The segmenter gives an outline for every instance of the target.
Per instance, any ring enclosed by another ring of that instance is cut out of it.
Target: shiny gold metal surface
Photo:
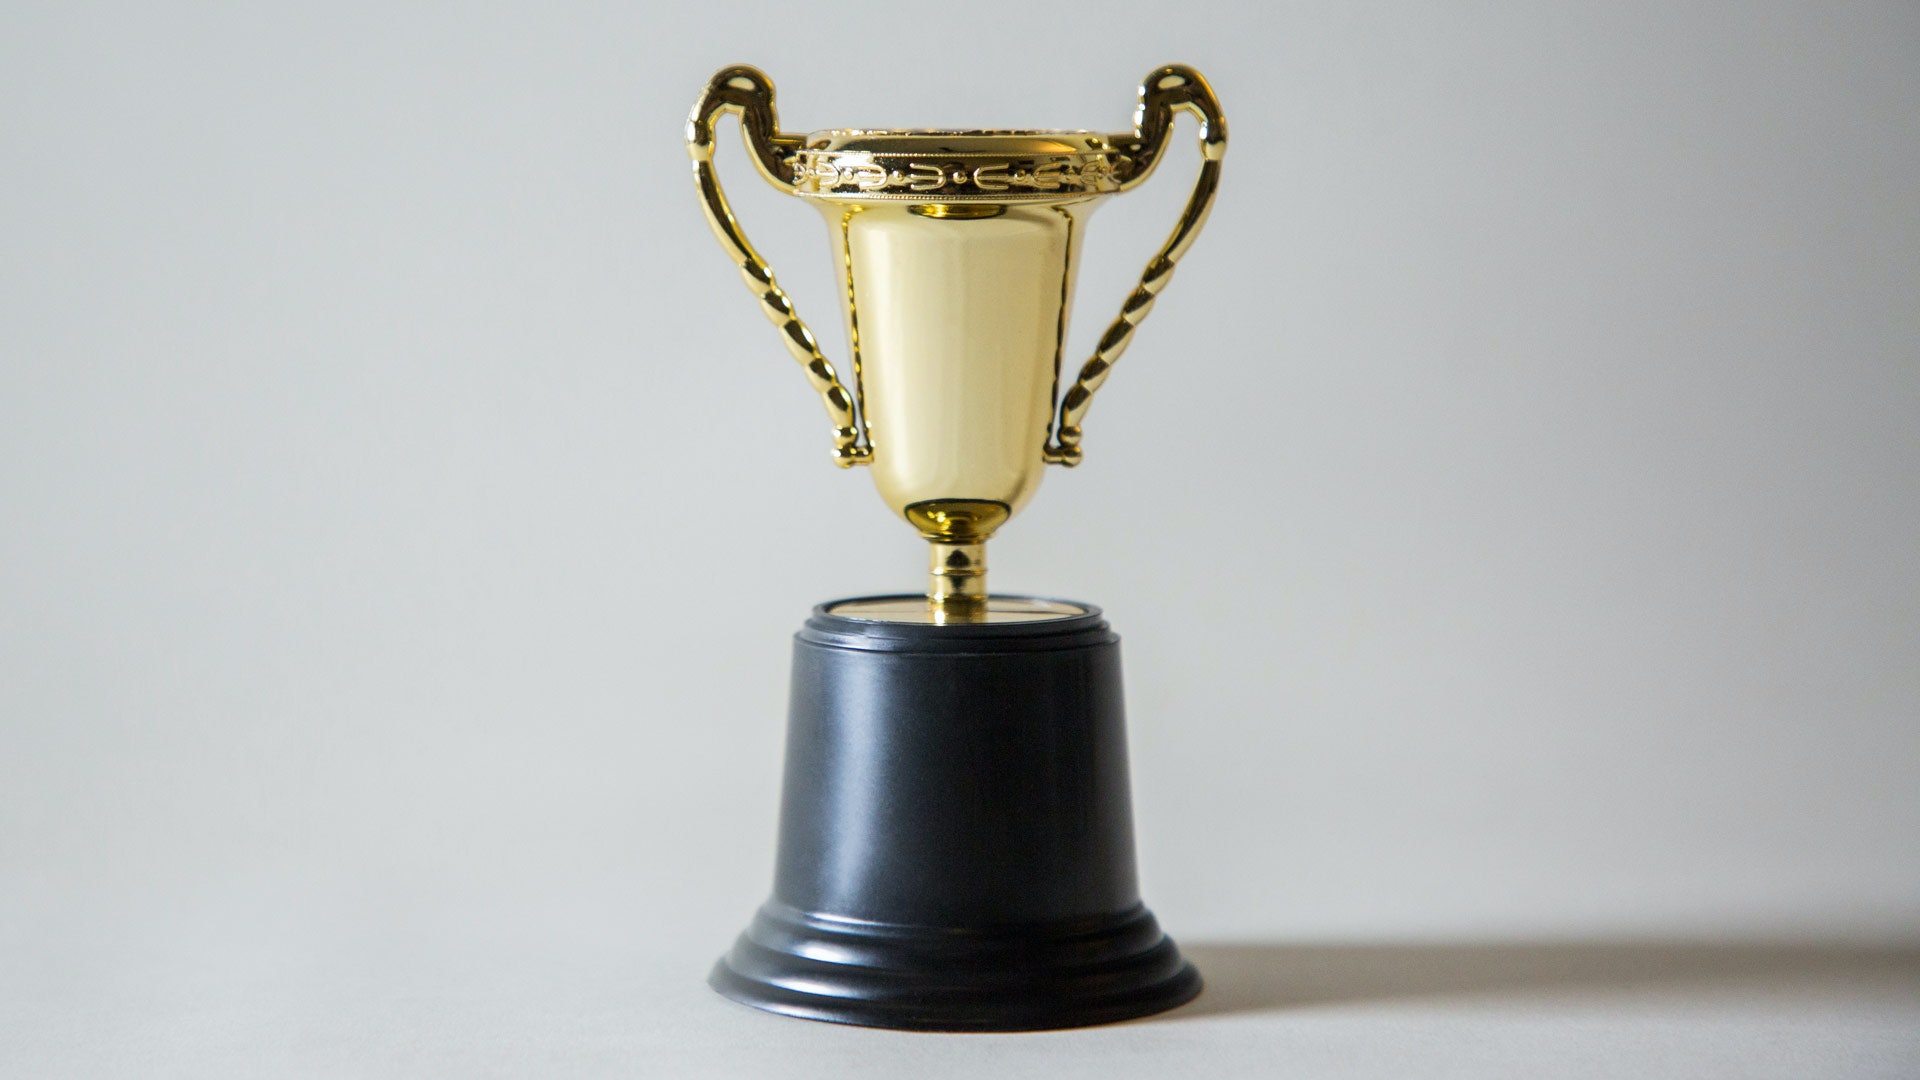
[[[995,205],[995,217],[929,216],[897,202],[854,205],[818,199],[836,236],[837,269],[845,292],[849,340],[853,341],[871,469],[881,496],[895,512],[907,517],[907,507],[932,499],[992,500],[1017,513],[1039,487],[1081,230],[1091,199]]]
[[[987,599],[985,542],[1012,513],[1006,503],[986,500],[948,499],[914,503],[904,508],[904,515],[930,544],[928,601],[946,616],[941,621],[978,621],[984,614],[983,602]]]
[[[1085,131],[1013,131],[908,129],[900,130],[828,130],[809,134],[791,160],[794,191],[799,194],[867,203],[894,201],[1001,204],[1110,193],[1121,190],[1133,162],[1124,148],[1107,136]]]
[[[1151,73],[1141,87],[1132,132],[834,129],[801,136],[778,132],[772,84],[756,68],[733,66],[714,75],[688,122],[688,145],[708,222],[827,405],[838,465],[868,464],[882,498],[932,544],[928,620],[949,621],[989,618],[983,544],[1034,495],[1048,462],[1072,466],[1081,461],[1082,423],[1091,401],[1205,222],[1215,194],[1227,137],[1224,118],[1203,76],[1173,64]],[[1179,221],[1070,387],[1062,395],[1063,350],[1080,247],[1088,217],[1101,200],[1143,183],[1164,156],[1176,111],[1199,120],[1201,171]],[[733,216],[713,168],[714,122],[728,112],[738,114],[752,162],[770,184],[815,203],[830,229],[852,353],[854,391],[850,394]]]

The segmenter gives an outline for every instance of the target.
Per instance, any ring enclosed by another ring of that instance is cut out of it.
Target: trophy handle
[[[1152,308],[1155,298],[1171,279],[1176,264],[1194,242],[1208,215],[1216,192],[1227,141],[1226,125],[1217,100],[1203,75],[1185,65],[1169,65],[1152,72],[1141,84],[1133,136],[1118,136],[1116,141],[1124,144],[1133,160],[1121,187],[1123,191],[1143,182],[1156,166],[1169,139],[1176,110],[1196,117],[1202,162],[1192,193],[1173,231],[1156,256],[1148,264],[1138,284],[1060,402],[1053,437],[1045,448],[1046,461],[1072,467],[1081,462],[1082,421],[1094,394],[1106,380],[1113,365],[1129,345],[1134,332]]]
[[[724,113],[736,114],[756,168],[767,181],[789,192],[793,190],[784,159],[801,145],[801,137],[779,134],[772,83],[762,72],[748,65],[725,68],[714,75],[689,116],[686,139],[706,217],[717,239],[737,264],[742,276],[793,357],[803,365],[814,388],[819,392],[834,428],[834,460],[841,468],[869,462],[870,450],[861,444],[852,398],[821,351],[812,332],[798,316],[788,295],[777,285],[769,265],[752,246],[730,208],[713,165],[715,121]]]

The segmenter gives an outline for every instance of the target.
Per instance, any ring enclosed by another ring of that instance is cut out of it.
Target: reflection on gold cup
[[[1226,142],[1225,120],[1204,78],[1185,66],[1161,67],[1143,82],[1134,130],[1117,136],[1081,131],[828,130],[801,137],[778,132],[772,84],[755,68],[739,66],[717,72],[692,112],[686,137],[709,223],[822,396],[832,422],[836,463],[869,466],[883,499],[932,544],[928,615],[933,621],[991,619],[985,581],[984,542],[1036,492],[1046,464],[1077,465],[1086,408],[1204,222],[1213,198]],[[1100,202],[1145,180],[1163,156],[1176,110],[1196,116],[1203,159],[1199,178],[1179,222],[1070,388],[1060,394],[1064,342],[1081,239],[1090,213]],[[726,112],[738,113],[751,158],[767,181],[818,206],[831,231],[853,357],[853,394],[848,391],[735,219],[713,169],[714,122]]]

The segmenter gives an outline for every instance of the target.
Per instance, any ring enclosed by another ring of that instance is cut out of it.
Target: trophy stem
[[[985,543],[1012,513],[1006,503],[987,500],[950,498],[926,500],[908,505],[903,513],[930,544],[930,581],[927,595],[932,623],[985,621],[987,602]]]
[[[930,574],[928,598],[936,622],[957,622],[976,621],[984,616],[987,598],[985,541],[930,540]]]

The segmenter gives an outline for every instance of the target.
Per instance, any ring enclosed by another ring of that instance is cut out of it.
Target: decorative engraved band
[[[1117,193],[1130,161],[1126,155],[1081,153],[1009,159],[1005,154],[950,154],[932,155],[845,150],[800,150],[786,159],[796,194],[890,200],[926,200],[929,196],[957,201],[978,200],[1048,199],[1079,194]]]

